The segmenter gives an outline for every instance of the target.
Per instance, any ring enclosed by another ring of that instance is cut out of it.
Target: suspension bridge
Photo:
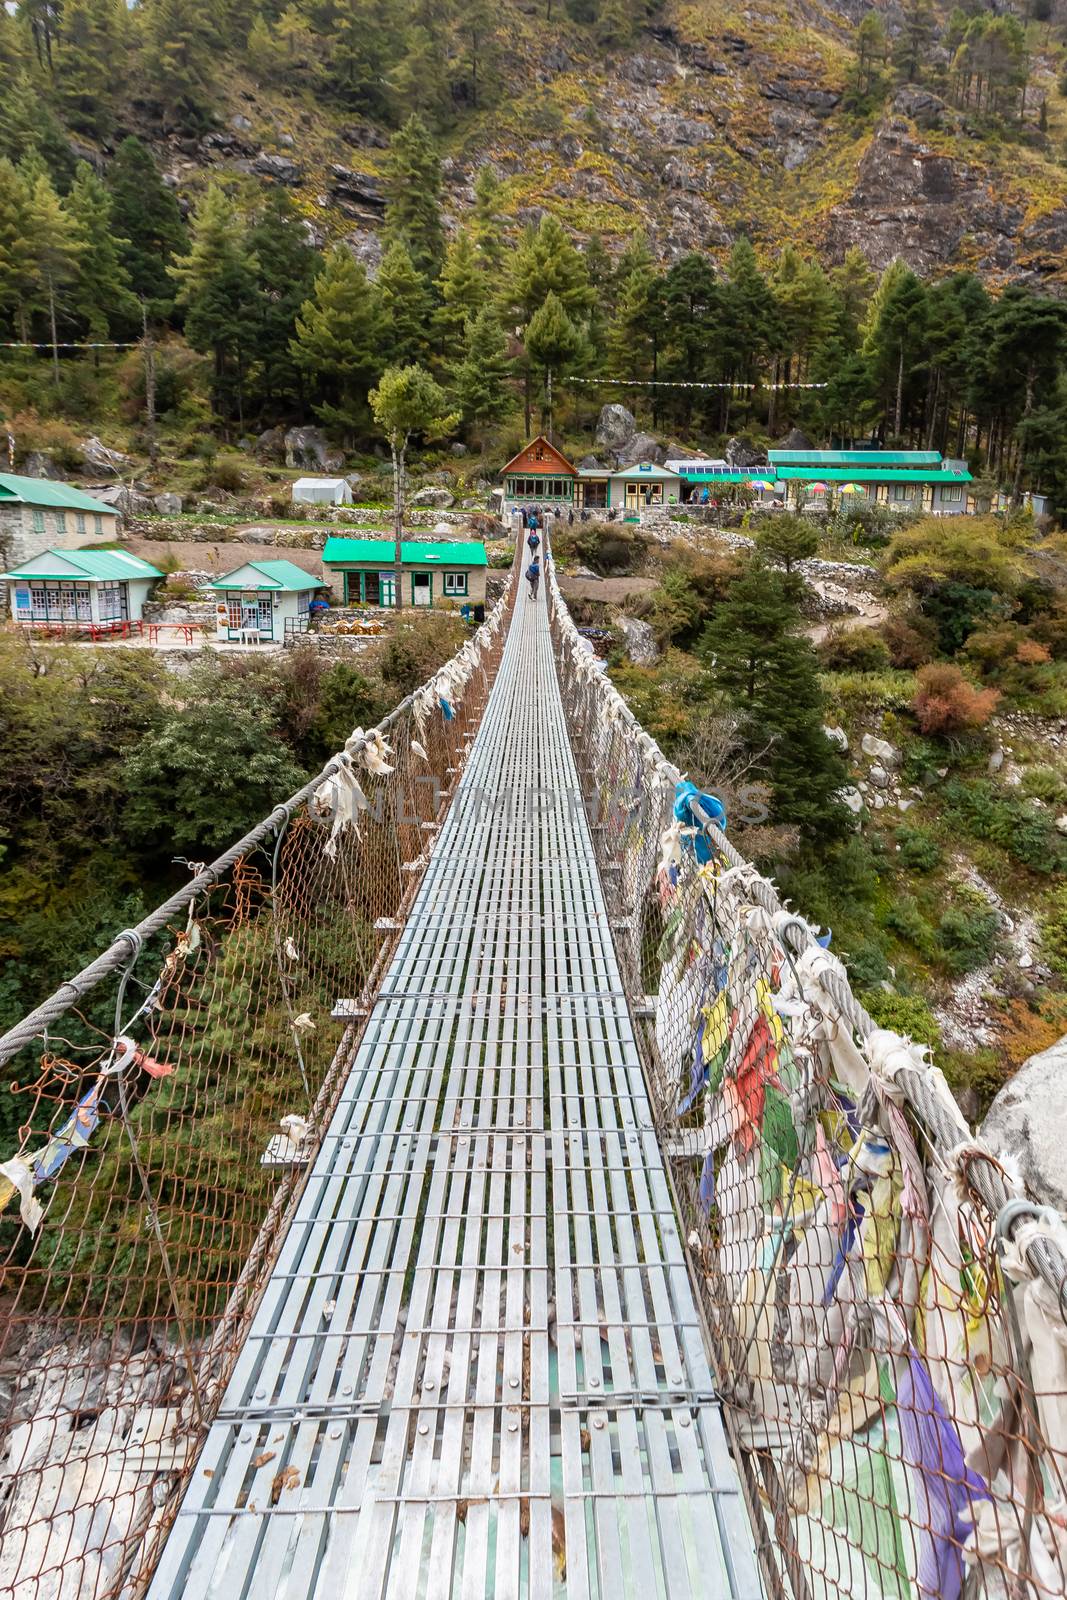
[[[841,964],[731,846],[720,815],[642,731],[574,630],[552,573],[538,600],[518,584],[518,557],[501,605],[451,664],[263,822],[0,1041],[0,1060],[16,1060],[27,1111],[19,1150],[0,1153],[5,1292],[0,1374],[8,1383],[0,1473],[0,1597],[11,1600],[352,1597],[527,1600],[1021,1596],[1067,1593],[1067,1329],[1062,1221],[1020,1193],[966,1128],[940,1075],[910,1042],[876,1028],[851,994]]]

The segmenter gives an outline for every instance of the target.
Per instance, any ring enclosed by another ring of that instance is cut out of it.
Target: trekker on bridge
[[[529,583],[531,598],[536,600],[537,596],[539,581],[541,575],[540,558],[535,554],[533,560],[527,569],[525,575]]]
[[[540,535],[535,531],[531,531],[527,539],[527,543],[531,553],[531,558],[536,557],[539,544],[540,544]]]

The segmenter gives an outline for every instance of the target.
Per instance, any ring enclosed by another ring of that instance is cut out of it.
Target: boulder
[[[724,452],[725,458],[731,467],[740,470],[765,464],[766,458],[765,451],[756,446],[753,440],[746,436],[736,436],[727,441]]]
[[[595,437],[597,445],[617,452],[637,433],[635,417],[622,404],[612,403],[603,406],[599,415]]]
[[[994,774],[1000,771],[1004,764],[1005,758],[1005,752],[1002,746],[998,746],[990,755],[988,760],[987,767],[990,774]]]
[[[849,786],[838,791],[836,795],[837,800],[853,813],[858,815],[864,809],[864,798],[859,789],[853,786]]]
[[[617,463],[620,468],[647,462],[662,464],[666,458],[665,451],[656,438],[650,434],[638,432],[634,434],[618,448],[614,452]]]
[[[883,767],[892,768],[899,766],[901,758],[900,751],[889,742],[878,738],[870,734],[865,734],[861,742],[861,749],[863,754],[879,762]]]
[[[154,503],[151,497],[122,485],[116,485],[105,489],[94,489],[88,491],[94,499],[115,510],[123,517],[150,515],[154,508]]]
[[[884,789],[889,787],[890,779],[889,774],[885,767],[876,764],[871,767],[869,774],[869,781],[876,787],[880,789]]]
[[[325,469],[331,453],[325,434],[315,425],[290,428],[283,436],[286,466],[290,468],[304,468],[315,467]]]
[[[41,451],[32,451],[27,453],[22,466],[22,473],[28,477],[43,479],[58,479],[61,475],[52,458],[48,453]]]
[[[251,163],[251,169],[254,173],[271,178],[284,185],[295,185],[300,181],[302,169],[298,163],[289,157],[265,152],[261,152]]]
[[[776,444],[775,448],[781,450],[812,450],[812,442],[803,430],[793,427]]]
[[[335,449],[328,449],[323,454],[321,464],[326,473],[332,475],[340,475],[345,465],[345,456],[343,451]]]
[[[466,445],[458,440],[451,445],[450,450],[451,454],[456,457],[463,457],[468,453]]]
[[[944,101],[926,89],[913,85],[905,85],[896,91],[892,104],[892,110],[897,115],[911,118],[920,129],[928,130],[940,127],[947,117],[954,120]]]
[[[262,432],[257,438],[255,444],[255,452],[259,457],[283,456],[286,452],[286,437],[284,428],[276,426]]]
[[[1067,814],[1063,814],[1056,818],[1055,826],[1061,834],[1067,834]]]
[[[847,734],[843,728],[835,726],[823,726],[823,732],[828,741],[843,752],[847,752],[849,748],[849,743]]]
[[[180,516],[183,508],[183,501],[180,495],[170,492],[165,492],[154,497],[153,504],[156,511],[163,516]]]
[[[1030,1057],[997,1095],[981,1127],[981,1136],[995,1154],[1011,1156],[1034,1200],[1067,1211],[1067,1102],[1062,1091],[1067,1071],[1067,1036],[1048,1049]]]
[[[592,454],[586,454],[578,464],[580,470],[609,472],[610,468],[602,465],[596,456]]]
[[[428,485],[412,494],[408,501],[409,505],[419,507],[429,507],[439,509],[450,509],[454,504],[454,497],[451,492],[443,488]]]
[[[651,625],[641,619],[621,615],[617,620],[624,637],[626,654],[631,663],[641,666],[652,665],[659,657],[659,651]]]
[[[129,469],[132,460],[129,456],[106,446],[97,436],[90,436],[81,446],[82,455],[86,465],[98,471],[109,472],[117,476]]]

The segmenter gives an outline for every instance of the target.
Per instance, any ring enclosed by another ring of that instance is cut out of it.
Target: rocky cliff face
[[[1032,62],[1031,119],[1015,140],[994,138],[925,87],[904,87],[871,119],[848,116],[843,97],[855,23],[866,7],[860,0],[800,0],[780,15],[769,0],[726,12],[717,0],[671,1],[625,53],[597,50],[582,31],[506,0],[507,90],[496,109],[462,125],[447,143],[446,206],[453,226],[473,202],[472,179],[482,162],[491,162],[504,184],[505,223],[515,229],[552,208],[579,234],[597,231],[616,249],[641,225],[667,260],[695,248],[722,255],[741,231],[768,254],[790,239],[835,260],[856,244],[877,268],[899,255],[923,273],[973,267],[993,279],[1025,278],[1057,287],[1063,275],[1067,225],[1067,174],[1054,139],[1039,132],[1035,118],[1042,95],[1056,106],[1057,60],[1039,53]],[[385,131],[314,102],[234,80],[213,132],[159,151],[179,192],[193,193],[206,168],[244,173],[284,186],[298,199],[315,242],[344,238],[373,271],[379,259]],[[891,31],[900,22],[892,4],[885,13]]]

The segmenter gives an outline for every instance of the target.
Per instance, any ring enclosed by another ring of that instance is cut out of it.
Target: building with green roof
[[[485,546],[482,542],[405,540],[401,544],[401,566],[405,587],[404,606],[433,607],[484,607],[487,558]],[[389,538],[362,538],[329,537],[321,560],[334,596],[348,604],[387,608],[395,607],[396,562],[394,541]]]
[[[216,579],[209,586],[216,596],[216,638],[224,642],[255,643],[275,643],[307,631],[310,605],[318,593],[327,587],[322,579],[286,558],[248,562]]]
[[[118,531],[118,515],[116,510],[69,484],[8,473],[0,473],[0,555],[10,563],[24,562],[47,548],[55,540],[77,539],[114,540]]]
[[[39,552],[0,577],[7,585],[12,619],[17,625],[80,629],[140,622],[144,604],[153,586],[163,575],[160,570],[126,550],[50,548]]]

